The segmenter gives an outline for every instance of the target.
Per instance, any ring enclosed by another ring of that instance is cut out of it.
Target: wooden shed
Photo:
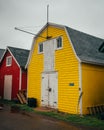
[[[38,106],[42,106],[47,107],[58,109],[60,111],[75,114],[88,114],[89,112],[86,107],[90,107],[96,105],[104,104],[104,48],[104,40],[87,34],[76,30],[66,26],[50,23],[49,23],[44,26],[34,38],[29,57],[26,67],[28,68],[28,97],[33,97],[37,99],[38,105]]]
[[[26,89],[27,89],[27,70],[25,68],[26,63],[28,58],[29,52],[29,50],[22,49],[13,47],[7,47],[4,54],[3,55],[1,59],[0,66],[0,96],[5,99],[11,100],[16,98],[16,94],[17,94],[19,90]]]

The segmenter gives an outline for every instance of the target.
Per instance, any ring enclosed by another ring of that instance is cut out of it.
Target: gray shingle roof
[[[90,63],[95,64],[99,64],[104,65],[104,52],[100,52],[99,49],[101,46],[102,45],[104,44],[104,39],[102,39],[89,35],[79,31],[73,29],[68,27],[66,27],[66,29],[71,40],[73,46],[75,50],[76,54],[82,62]]]
[[[8,48],[11,52],[12,54],[15,58],[20,66],[20,67],[25,68],[25,64],[26,65],[29,54],[29,50],[22,49],[13,47],[8,47]]]
[[[2,57],[5,50],[6,49],[0,49],[0,60],[1,58]]]

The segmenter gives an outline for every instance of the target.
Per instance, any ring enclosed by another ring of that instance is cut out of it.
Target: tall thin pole
[[[47,5],[47,40],[48,38],[48,28],[49,16],[49,5]]]
[[[47,24],[49,21],[49,5],[47,5]]]

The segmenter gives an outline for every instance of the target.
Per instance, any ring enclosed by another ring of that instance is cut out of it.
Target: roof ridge
[[[11,48],[16,49],[24,50],[31,51],[29,49],[19,48],[19,47],[7,46],[7,48]]]

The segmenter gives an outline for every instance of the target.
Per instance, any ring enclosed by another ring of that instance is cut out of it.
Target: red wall
[[[25,89],[26,91],[27,87],[27,70],[23,71],[22,72],[22,78],[21,85],[21,89]]]
[[[16,97],[16,95],[18,91],[19,87],[19,77],[20,73],[19,75],[20,71],[20,68],[19,67],[13,58],[12,56],[12,65],[10,66],[6,66],[6,58],[7,56],[11,56],[11,54],[7,51],[1,63],[0,68],[0,96],[4,97],[3,96],[4,92],[4,76],[7,75],[12,75],[12,90],[11,99],[17,98]]]

